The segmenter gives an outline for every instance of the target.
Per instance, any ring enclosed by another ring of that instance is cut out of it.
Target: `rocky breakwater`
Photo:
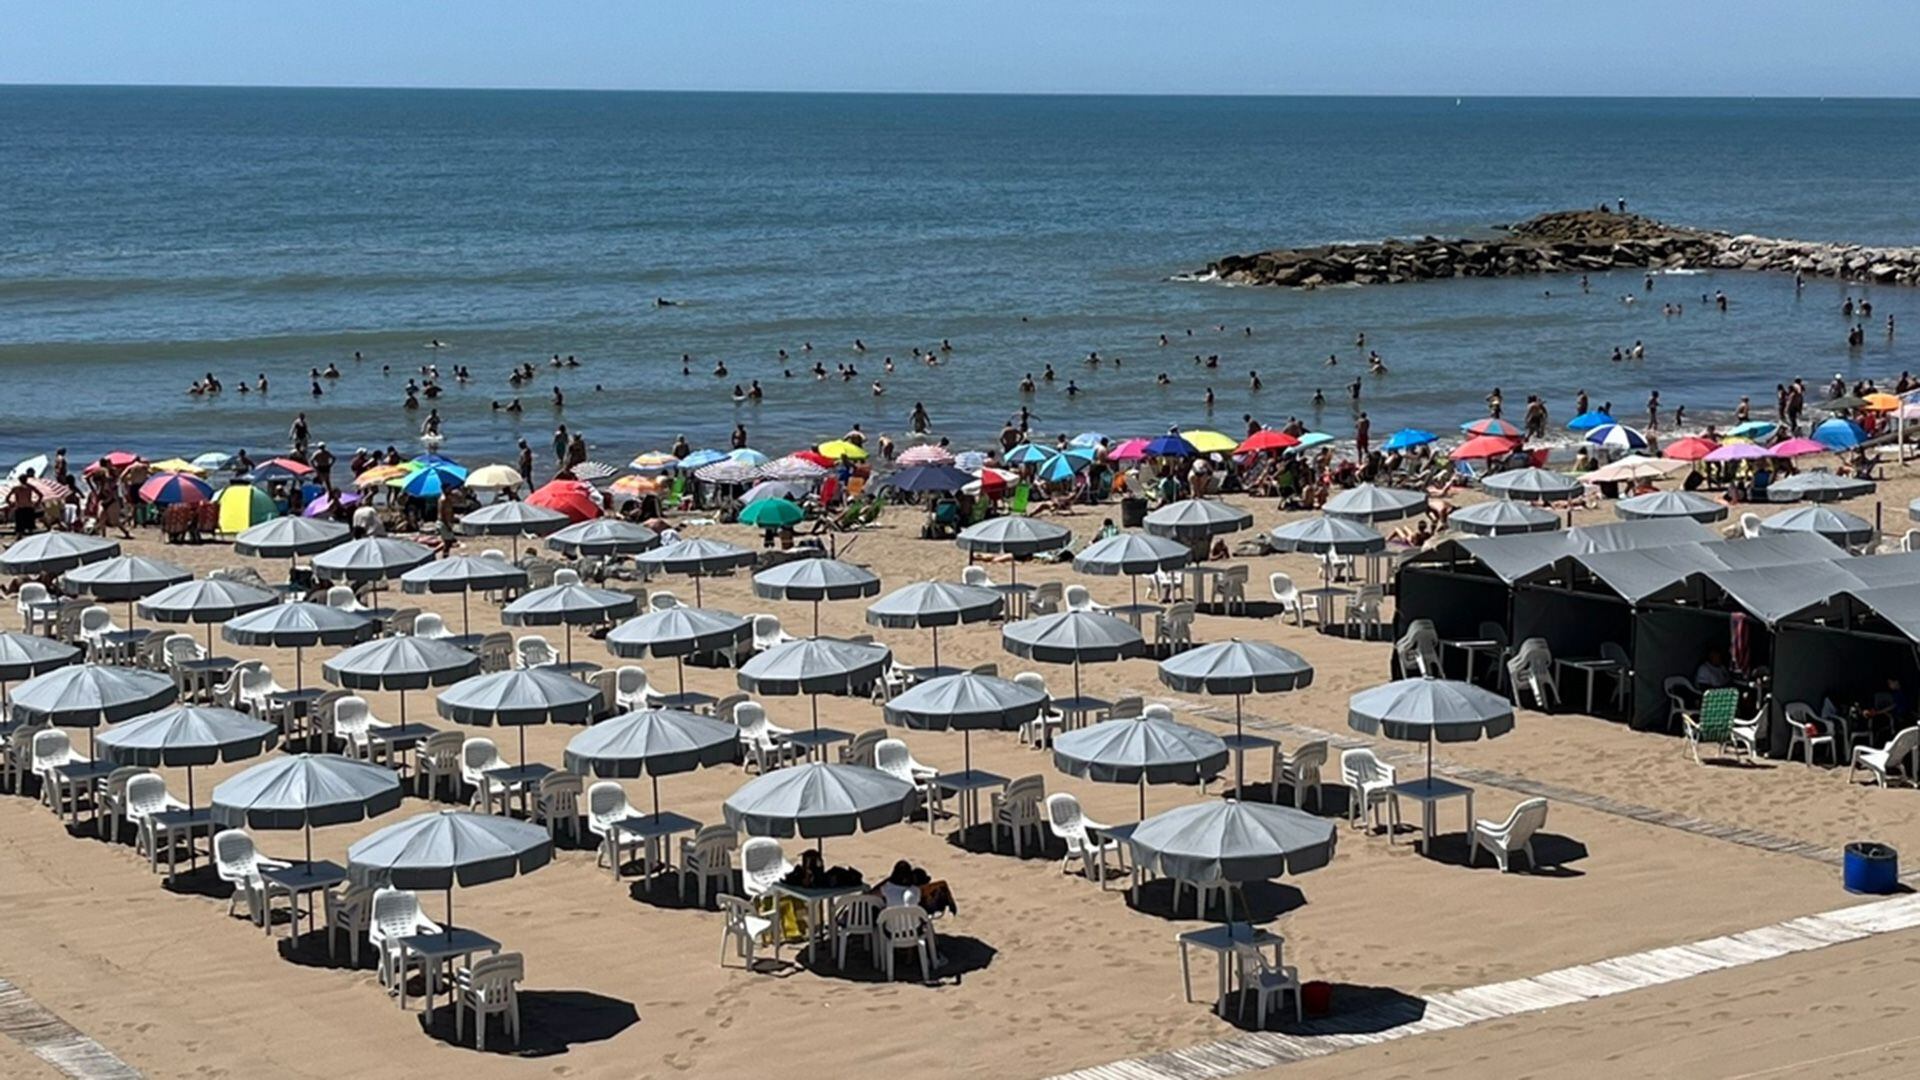
[[[1593,210],[1548,213],[1491,231],[1485,238],[1398,240],[1275,250],[1221,258],[1187,279],[1302,288],[1344,284],[1367,285],[1458,277],[1493,277],[1537,274],[1598,272],[1615,269],[1730,269],[1780,272],[1902,285],[1920,285],[1920,247],[1874,247],[1737,235],[1671,225],[1640,215]]]

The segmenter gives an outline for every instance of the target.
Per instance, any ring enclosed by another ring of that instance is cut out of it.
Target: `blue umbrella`
[[[727,456],[732,460],[756,467],[767,464],[770,460],[767,455],[751,448],[742,448],[731,451]]]
[[[1599,427],[1614,424],[1614,420],[1608,413],[1601,411],[1589,411],[1580,414],[1568,422],[1567,426],[1569,430],[1578,431],[1584,431]]]
[[[1822,422],[1811,431],[1811,438],[1836,450],[1847,450],[1864,443],[1868,438],[1866,431],[1857,423],[1851,420],[1835,417]]]
[[[1194,456],[1197,452],[1193,445],[1176,433],[1170,433],[1155,438],[1146,445],[1145,453],[1152,456],[1170,456],[1187,457]]]
[[[1389,451],[1406,449],[1435,442],[1439,438],[1436,434],[1421,429],[1405,428],[1393,433],[1383,445],[1384,449]]]
[[[420,498],[436,498],[463,485],[467,475],[467,469],[451,464],[434,464],[423,467],[404,479],[399,485],[407,495]]]
[[[1011,465],[1042,464],[1056,454],[1052,449],[1032,443],[1022,443],[1007,453],[1005,460]]]
[[[453,460],[437,453],[430,452],[412,460],[412,463],[425,467],[443,466],[457,468],[461,468],[464,474],[465,469]]]
[[[693,469],[725,460],[729,460],[729,455],[714,449],[702,449],[693,452],[681,461],[681,466],[686,469]],[[763,464],[763,462],[753,464]]]
[[[1590,429],[1586,436],[1586,442],[1613,449],[1642,450],[1647,447],[1647,440],[1640,432],[1620,424],[1612,423]]]
[[[1087,468],[1089,463],[1086,459],[1077,456],[1062,453],[1053,456],[1039,466],[1035,474],[1038,479],[1044,482],[1062,482],[1070,480],[1078,473]]]
[[[1319,432],[1309,432],[1299,437],[1299,448],[1304,449],[1316,447],[1334,441],[1334,437],[1330,434]]]
[[[1762,439],[1770,437],[1778,430],[1778,424],[1774,422],[1755,420],[1750,420],[1737,425],[1729,431],[1729,436],[1754,439]]]
[[[891,481],[893,487],[897,490],[908,492],[949,492],[958,491],[976,478],[963,471],[946,465],[928,465],[907,468],[894,475]]]

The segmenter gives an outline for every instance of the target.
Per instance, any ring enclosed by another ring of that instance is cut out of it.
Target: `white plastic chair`
[[[757,901],[793,869],[777,839],[765,837],[749,838],[740,848],[738,855],[743,893],[748,900]]]
[[[1277,803],[1280,785],[1284,783],[1292,786],[1294,807],[1301,810],[1307,792],[1312,792],[1317,809],[1323,805],[1321,773],[1327,760],[1331,745],[1325,740],[1317,740],[1303,745],[1291,755],[1282,757],[1281,766],[1272,777],[1270,800]]]
[[[100,813],[104,815],[109,842],[118,843],[122,823],[127,820],[126,786],[130,779],[148,772],[147,768],[136,766],[123,766],[116,769],[110,774],[100,795]]]
[[[1350,824],[1358,828],[1371,810],[1375,826],[1380,824],[1379,808],[1392,802],[1389,790],[1397,781],[1395,771],[1392,767],[1380,762],[1371,749],[1353,748],[1343,751],[1341,758],[1342,782],[1349,789]],[[1396,819],[1388,823],[1389,828],[1399,825]]]
[[[544,637],[538,634],[521,637],[514,643],[518,668],[529,669],[559,663],[559,656]]]
[[[496,1014],[502,1017],[506,1032],[515,1046],[519,1044],[521,1035],[518,984],[525,978],[523,953],[504,952],[478,959],[469,967],[462,967],[455,972],[453,992],[455,1000],[456,1042],[464,1037],[464,1015],[469,1008],[474,1013],[476,1048],[484,1052],[488,1018]]]
[[[1237,610],[1239,614],[1245,614],[1247,605],[1246,589],[1250,576],[1250,568],[1243,564],[1228,567],[1214,579],[1214,601],[1225,614],[1233,614]]]
[[[764,706],[752,701],[745,701],[734,705],[733,718],[740,731],[739,739],[749,764],[762,773],[793,761],[795,757],[795,748],[784,740],[792,731],[772,724],[768,719]]]
[[[912,786],[916,799],[926,807],[930,825],[941,810],[941,795],[939,789],[932,784],[932,780],[939,775],[939,770],[918,762],[913,757],[905,741],[893,738],[884,738],[875,744],[873,766],[876,770],[901,780]]]
[[[1535,833],[1545,825],[1549,803],[1543,798],[1532,798],[1519,803],[1502,823],[1479,819],[1473,824],[1469,866],[1474,864],[1480,851],[1484,849],[1493,857],[1501,872],[1507,872],[1512,854],[1517,852],[1526,854],[1529,867],[1537,870],[1539,866],[1532,843]]]
[[[1067,793],[1054,793],[1044,800],[1048,828],[1052,835],[1063,841],[1066,851],[1061,863],[1062,873],[1068,872],[1073,862],[1078,859],[1082,876],[1093,879],[1105,890],[1107,875],[1106,856],[1111,852],[1120,862],[1119,870],[1126,871],[1124,848],[1117,839],[1097,839],[1090,834],[1108,827],[1086,818],[1076,797]]]
[[[720,965],[726,968],[729,949],[742,960],[747,970],[754,970],[758,946],[764,943],[771,943],[778,962],[781,941],[773,920],[755,913],[749,901],[733,895],[722,895],[718,898],[724,917],[723,936],[721,946]]]
[[[370,760],[372,755],[372,745],[370,734],[375,722],[369,703],[363,698],[351,695],[340,699],[334,703],[332,725],[334,735],[343,741],[346,756],[360,760]]]
[[[1406,631],[1394,644],[1403,677],[1443,678],[1440,652],[1440,641],[1433,621],[1426,619],[1415,619],[1410,622]]]
[[[925,910],[917,906],[884,907],[876,917],[880,938],[880,953],[885,976],[890,982],[896,977],[896,953],[902,949],[914,949],[919,959],[923,982],[931,981],[936,958],[936,939],[932,921]]]
[[[226,676],[214,686],[211,696],[213,705],[221,708],[240,709],[244,706],[243,687],[248,677],[254,673],[266,670],[264,662],[256,659],[242,661],[227,671]]]
[[[1087,586],[1077,584],[1069,584],[1064,587],[1064,600],[1067,610],[1071,612],[1094,612],[1104,609],[1095,603]]]
[[[661,697],[652,690],[647,672],[641,667],[633,665],[621,665],[615,673],[615,708],[622,713],[656,707]]]
[[[778,616],[770,614],[758,614],[751,617],[753,632],[753,647],[756,652],[767,650],[794,639],[784,631]]]
[[[1385,599],[1384,585],[1362,585],[1353,597],[1349,598],[1345,612],[1345,623],[1348,634],[1371,642],[1382,624],[1382,610]]]
[[[629,847],[636,851],[641,841],[622,828],[621,823],[634,815],[624,788],[614,781],[599,781],[587,788],[587,818],[589,833],[599,838],[600,843],[595,865],[607,864],[617,882],[626,861],[625,852]]]
[[[241,706],[257,718],[274,720],[272,696],[286,692],[286,688],[280,685],[271,670],[263,662],[251,661],[235,669],[239,679],[238,695]]]
[[[148,855],[150,872],[156,871],[158,864],[158,836],[153,821],[153,816],[163,812],[188,809],[187,805],[169,794],[165,779],[157,774],[146,773],[127,780],[124,801],[124,815],[136,830],[136,850]]]
[[[683,605],[676,595],[670,590],[657,590],[650,594],[648,603],[650,610],[657,611],[669,610]]]
[[[80,641],[86,649],[89,659],[99,661],[111,658],[103,639],[106,634],[119,632],[121,628],[113,622],[112,613],[103,605],[90,605],[82,610],[80,616]]]
[[[1027,609],[1029,616],[1034,616],[1057,613],[1062,610],[1064,604],[1062,583],[1058,581],[1049,581],[1038,584],[1028,598]]]
[[[841,763],[873,767],[875,746],[890,736],[887,728],[877,728],[858,733],[851,741],[843,746],[839,756]]]
[[[577,586],[582,583],[580,574],[576,569],[565,567],[555,568],[552,584],[556,586],[572,585]]]
[[[835,899],[832,904],[830,917],[836,966],[844,970],[849,943],[856,939],[864,942],[871,960],[878,962],[880,957],[878,918],[887,905],[883,898],[869,893],[860,893]]]
[[[577,841],[580,836],[581,803],[584,785],[583,777],[564,771],[556,771],[541,778],[531,804],[531,819],[536,824],[545,824],[551,838],[556,836],[560,824],[565,823],[570,836]]]
[[[1544,638],[1535,637],[1524,640],[1506,665],[1510,692],[1516,708],[1522,706],[1521,691],[1523,685],[1532,693],[1537,707],[1544,711],[1558,704],[1560,696],[1550,649]]]
[[[416,637],[437,640],[453,636],[447,628],[443,617],[437,613],[423,612],[415,617],[412,627],[412,635]]]
[[[1743,538],[1748,539],[1757,539],[1764,533],[1761,527],[1761,519],[1755,514],[1749,512],[1740,514],[1738,526]]]
[[[696,880],[699,904],[704,909],[707,904],[709,882],[716,883],[715,895],[721,895],[731,884],[733,869],[733,852],[738,843],[737,833],[724,824],[703,826],[692,837],[681,840],[680,896],[684,901],[689,877]]]
[[[493,813],[496,800],[499,804],[499,813],[506,815],[510,808],[511,796],[517,792],[519,785],[504,783],[500,780],[486,775],[488,771],[504,767],[496,744],[489,738],[473,737],[465,740],[461,752],[461,771],[463,781],[475,790],[469,807],[476,812]]]
[[[1301,986],[1297,968],[1270,960],[1259,949],[1235,947],[1234,954],[1240,977],[1240,1007],[1244,1011],[1246,995],[1252,993],[1256,999],[1256,1030],[1265,1028],[1270,1002],[1283,1002],[1285,994],[1291,993],[1294,999],[1296,1024],[1303,1020],[1303,1004],[1301,1000]]]
[[[476,651],[481,659],[481,670],[486,673],[495,673],[512,669],[515,664],[515,651],[513,637],[507,632],[495,632],[484,636]]]
[[[1191,601],[1179,601],[1168,606],[1155,614],[1154,625],[1155,641],[1157,645],[1164,645],[1171,651],[1180,651],[1193,645],[1192,631],[1196,614],[1196,605]]]
[[[1890,774],[1898,772],[1910,783],[1914,782],[1911,762],[1917,746],[1920,742],[1920,727],[1908,727],[1898,732],[1884,747],[1856,746],[1852,751],[1848,780],[1850,784],[1859,770],[1866,769],[1880,787],[1887,787]]]
[[[1039,840],[1045,821],[1042,804],[1046,794],[1044,776],[1036,774],[1012,780],[1003,791],[992,793],[990,801],[990,817],[993,845],[997,852],[1002,831],[1010,833],[1016,858],[1024,856],[1024,836],[1031,831]]]
[[[1281,572],[1270,573],[1269,581],[1272,598],[1280,605],[1282,617],[1291,615],[1298,626],[1304,627],[1304,607],[1297,587],[1289,575]]]
[[[327,590],[325,603],[328,607],[345,612],[358,612],[367,610],[365,606],[359,603],[357,596],[351,587],[343,585],[334,585]]]
[[[90,759],[73,749],[70,737],[64,729],[48,728],[33,732],[31,746],[31,772],[39,780],[42,801],[59,813],[64,807],[67,793],[61,790],[63,786],[53,775],[54,770],[73,764],[84,763]]]
[[[52,598],[49,590],[45,584],[35,581],[29,581],[22,584],[16,598],[16,612],[21,618],[28,633],[33,633],[37,631],[36,623],[42,620],[42,613],[34,606],[48,604]]]
[[[423,913],[416,895],[410,891],[381,887],[374,893],[368,927],[369,942],[377,950],[379,983],[395,994],[407,977],[410,967],[425,964],[418,957],[406,958],[398,944],[402,939],[420,934],[438,933],[443,929]]]
[[[1064,714],[1051,708],[1051,697],[1044,676],[1031,670],[1015,674],[1013,681],[1017,684],[1045,695],[1047,699],[1038,715],[1021,726],[1018,736],[1021,742],[1031,744],[1037,748],[1051,744],[1053,735],[1064,727],[1065,719]]]
[[[1825,748],[1830,758],[1837,764],[1841,740],[1836,719],[1815,713],[1807,703],[1793,702],[1786,706],[1785,713],[1789,734],[1787,757],[1793,759],[1797,747],[1803,754],[1806,764],[1813,767],[1815,751]]]
[[[466,736],[464,732],[457,730],[435,732],[419,748],[416,755],[419,785],[423,795],[430,799],[437,796],[442,778],[447,779],[451,797],[458,800],[465,779],[461,769],[462,752]]]
[[[213,840],[213,854],[218,878],[234,886],[229,902],[228,915],[232,917],[237,902],[244,899],[247,905],[247,917],[256,924],[271,929],[263,885],[259,872],[263,868],[281,868],[291,865],[259,855],[251,834],[239,829],[230,829],[216,834]]]
[[[345,934],[348,939],[351,966],[357,968],[359,963],[360,941],[370,928],[371,911],[374,892],[372,888],[348,884],[340,888],[328,890],[324,895],[324,907],[327,925],[327,946],[329,959],[336,955],[338,935]]]

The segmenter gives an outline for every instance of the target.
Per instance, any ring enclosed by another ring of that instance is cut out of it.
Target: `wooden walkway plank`
[[[64,1075],[81,1080],[140,1080],[141,1074],[99,1043],[74,1028],[6,979],[0,977],[0,1030]]]

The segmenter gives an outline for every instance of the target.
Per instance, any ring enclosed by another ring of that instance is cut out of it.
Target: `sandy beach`
[[[523,1046],[454,1047],[448,1009],[429,1030],[380,991],[368,956],[355,971],[310,934],[294,949],[225,913],[225,892],[205,866],[169,891],[130,850],[66,827],[31,799],[0,798],[0,976],[149,1077],[451,1073],[479,1076],[753,1075],[775,1051],[788,1067],[843,1076],[874,1068],[941,1075],[1044,1076],[1208,1042],[1242,1030],[1183,997],[1175,934],[1204,924],[1171,912],[1165,882],[1147,887],[1138,910],[1047,856],[991,852],[983,829],[960,841],[951,822],[913,822],[825,843],[826,860],[878,876],[903,857],[951,883],[961,911],[938,924],[948,965],[935,985],[881,981],[861,963],[758,974],[718,967],[721,916],[682,902],[672,881],[618,882],[570,844],[538,873],[460,892],[458,920],[527,955]],[[1466,868],[1457,804],[1445,808],[1435,858],[1341,824],[1337,857],[1326,869],[1248,890],[1255,917],[1286,937],[1287,962],[1333,985],[1336,1011],[1489,983],[1748,929],[1847,905],[1834,863],[1707,835],[1701,824],[1718,822],[1827,848],[1865,837],[1920,851],[1920,819],[1910,792],[1847,786],[1841,772],[1776,761],[1743,770],[1695,766],[1679,740],[1588,717],[1525,712],[1509,737],[1441,748],[1439,762],[1477,768],[1477,816],[1501,818],[1524,794],[1500,788],[1500,775],[1578,793],[1582,800],[1555,802],[1540,847],[1554,866],[1538,874]],[[1526,1074],[1599,1074],[1750,1075],[1792,1056],[1799,1075],[1888,1075],[1913,1053],[1911,1043],[1844,1056],[1898,1029],[1874,1023],[1918,976],[1910,932],[1593,1002],[1338,1054],[1300,1066],[1299,1075]],[[1252,616],[1201,615],[1195,641],[1237,637],[1280,642],[1314,663],[1310,689],[1247,700],[1248,722],[1295,747],[1312,728],[1347,741],[1346,696],[1386,680],[1389,646],[1325,636],[1269,616],[1257,602]],[[918,540],[919,512],[900,507],[841,545],[842,557],[871,567],[889,588],[926,578],[957,579],[966,558],[950,543]],[[1137,817],[1135,789],[1072,779],[1010,734],[976,734],[973,765],[1077,794],[1091,817],[1116,823]],[[1087,693],[1171,702],[1186,722],[1230,731],[1231,703],[1166,692],[1144,658],[1083,668]],[[1022,662],[1001,650],[997,623],[943,631],[942,661],[1042,671],[1060,694],[1070,669]],[[663,804],[707,822],[744,777],[737,766],[665,778]],[[778,613],[791,631],[806,627],[809,606],[755,600],[743,575],[704,582],[707,607]],[[225,545],[168,546],[144,537],[126,548],[204,570],[245,563]],[[428,805],[410,797],[400,811],[372,822],[315,830],[315,856],[342,861],[352,840]],[[881,725],[868,701],[821,698],[821,724],[857,732]],[[910,731],[903,736],[921,762],[958,769],[961,735]],[[1847,508],[1871,517],[1876,498],[1897,518],[1920,484],[1905,473]],[[1021,580],[1081,580],[1104,602],[1122,602],[1125,584],[1028,563]],[[866,634],[863,600],[822,605],[824,634]],[[557,764],[575,727],[528,728],[529,758]],[[1256,598],[1271,570],[1314,576],[1303,556],[1251,558]],[[45,1064],[0,1039],[0,1071],[21,1077],[48,1072]],[[903,662],[925,662],[926,632],[881,632]],[[1170,785],[1149,789],[1148,813],[1216,795]],[[805,698],[763,698],[777,724],[805,726]],[[731,693],[732,671],[688,668],[690,688]],[[290,684],[292,653],[221,646],[222,653],[263,658]],[[266,853],[298,857],[298,833],[255,832]],[[752,530],[717,525],[688,532],[758,546]],[[247,762],[199,769],[202,794]],[[1104,515],[1085,509],[1060,520],[1090,536]],[[1418,746],[1382,744],[1409,776]],[[457,597],[424,597],[428,609],[458,618]],[[398,715],[394,695],[368,694],[378,717]],[[496,629],[497,611],[476,603],[475,629]],[[1265,503],[1250,506],[1261,529],[1282,519]],[[1210,997],[1211,966],[1200,962],[1195,996]],[[309,650],[305,679],[318,682],[323,650]],[[1268,762],[1250,758],[1246,773],[1264,789]],[[575,639],[578,655],[606,661],[601,646]],[[1664,813],[1651,822],[1619,811],[1625,804]],[[648,662],[655,683],[671,682],[670,664]],[[655,580],[690,600],[690,582]],[[645,782],[628,783],[636,805],[645,806]],[[512,734],[485,733],[513,754]]]

